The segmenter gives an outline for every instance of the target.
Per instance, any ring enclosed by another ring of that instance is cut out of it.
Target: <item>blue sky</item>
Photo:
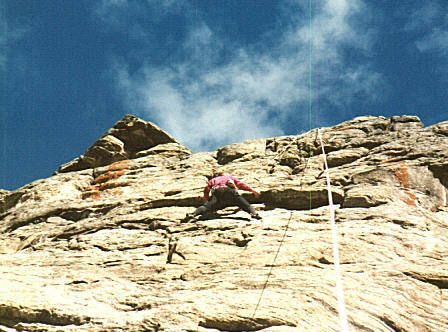
[[[447,94],[448,80],[448,1],[330,0],[88,0],[67,1],[37,0],[0,0],[0,188],[13,190],[37,179],[48,177],[61,165],[77,157],[126,114],[133,114],[158,125],[194,151],[211,151],[223,145],[248,139],[300,133],[316,127],[330,126],[361,115],[389,116],[406,114],[419,116],[426,125],[448,120]]]

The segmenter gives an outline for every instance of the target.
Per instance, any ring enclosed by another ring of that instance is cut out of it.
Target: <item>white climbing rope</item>
[[[341,331],[345,332],[349,332],[349,329],[345,307],[344,296],[341,277],[340,265],[337,233],[335,219],[335,207],[333,204],[330,180],[327,161],[321,133],[318,128],[317,131],[321,146],[322,150],[325,167],[326,180],[327,184],[328,196],[330,212],[331,226],[332,230],[333,246],[333,252],[335,268],[336,276],[336,287],[338,303],[338,309],[339,317],[340,321]]]

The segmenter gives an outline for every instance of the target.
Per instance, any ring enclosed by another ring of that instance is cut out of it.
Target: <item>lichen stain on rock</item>
[[[402,198],[402,201],[411,206],[417,206],[417,199],[416,195],[409,190],[409,175],[408,168],[405,163],[406,162],[401,161],[400,162],[394,163],[396,167],[394,170],[394,174],[396,178],[404,189],[405,190],[404,192],[406,196]]]
[[[82,200],[90,198],[94,200],[100,200],[102,192],[109,189],[113,189],[122,186],[120,183],[114,182],[125,174],[127,169],[128,171],[130,160],[123,160],[114,163],[107,167],[106,172],[94,178],[93,182],[94,184],[86,189],[81,195]],[[111,192],[112,195],[117,196],[123,194],[123,190],[118,189]]]
[[[408,187],[409,189],[409,176],[408,172],[407,167],[404,162],[399,162],[398,164],[397,162],[397,167],[394,171],[394,173],[396,177],[402,186],[407,189]]]
[[[405,203],[412,206],[416,206],[417,205],[416,203],[417,199],[416,195],[408,191],[405,191],[405,193],[407,197],[402,199]]]

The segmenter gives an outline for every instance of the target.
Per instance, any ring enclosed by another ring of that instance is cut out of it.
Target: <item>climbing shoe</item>
[[[195,213],[187,213],[184,219],[181,220],[182,223],[191,222],[196,222],[197,220],[197,219],[194,214]]]
[[[252,218],[259,220],[263,219],[262,218],[258,213],[252,213],[250,214]]]

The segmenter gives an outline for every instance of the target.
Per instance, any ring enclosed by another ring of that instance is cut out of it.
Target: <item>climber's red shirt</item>
[[[240,181],[236,178],[232,176],[228,175],[223,175],[214,178],[208,181],[207,185],[204,190],[204,199],[207,200],[209,199],[209,195],[210,191],[213,187],[226,187],[228,182],[230,181],[234,183],[237,188],[243,190],[253,192],[253,189],[244,183]]]

